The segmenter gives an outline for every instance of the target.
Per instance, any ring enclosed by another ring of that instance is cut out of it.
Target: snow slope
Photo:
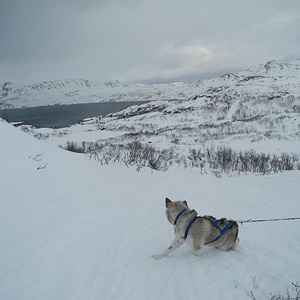
[[[78,124],[65,128],[58,129],[40,128],[33,128],[29,126],[20,127],[38,138],[43,139],[57,146],[65,146],[68,141],[75,142],[79,145],[83,142],[91,142],[103,145],[107,144],[122,145],[138,141],[146,146],[150,144],[159,149],[171,149],[178,154],[186,153],[191,149],[203,149],[220,145],[243,151],[253,149],[258,152],[281,154],[283,152],[300,154],[300,97],[272,98],[262,96],[257,98],[228,99],[225,101],[207,97],[197,97],[191,100],[170,102],[160,101],[155,101],[141,105],[128,107],[122,111],[103,117],[87,119]]]
[[[287,286],[292,282],[300,281],[300,262],[299,258],[300,238],[298,232],[300,221],[288,221],[245,224],[240,227],[240,243],[235,251],[223,252],[204,246],[202,257],[195,257],[186,244],[168,257],[158,261],[151,260],[151,255],[159,253],[167,247],[173,238],[173,229],[166,219],[164,211],[164,197],[174,200],[187,200],[190,206],[198,211],[199,215],[210,214],[218,218],[223,216],[235,219],[248,219],[300,217],[299,195],[300,191],[300,172],[289,172],[267,176],[214,177],[200,175],[197,171],[187,172],[173,169],[166,172],[151,172],[147,170],[138,173],[133,169],[117,165],[102,166],[96,161],[87,159],[82,155],[68,152],[38,140],[0,120],[0,163],[1,167],[0,232],[1,247],[0,264],[0,299],[11,300],[128,299],[227,299],[234,300],[249,299],[247,291],[252,290],[257,299],[266,299],[270,292],[283,294]]]

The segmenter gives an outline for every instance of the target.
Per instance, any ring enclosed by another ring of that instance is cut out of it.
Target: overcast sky
[[[133,82],[143,82],[147,83],[160,82],[185,81],[192,82],[198,79],[216,76],[231,71],[237,71],[256,66],[271,59],[276,59],[289,61],[300,57],[300,0],[0,0],[0,84],[6,81],[45,80],[80,78],[95,80],[100,79],[117,79],[124,83]]]

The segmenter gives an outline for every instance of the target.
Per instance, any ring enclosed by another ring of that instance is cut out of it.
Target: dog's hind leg
[[[239,238],[235,238],[237,239],[235,241],[231,241],[229,244],[229,242],[225,243],[224,244],[219,246],[220,247],[215,247],[223,251],[225,251],[234,250],[238,244],[239,242]]]
[[[234,250],[237,246],[240,240],[239,238],[236,238],[235,244],[233,246],[230,250]]]
[[[169,254],[178,248],[183,244],[185,240],[182,238],[183,239],[179,239],[176,237],[168,248],[162,253],[158,255],[154,255],[151,257],[157,260],[167,256]]]

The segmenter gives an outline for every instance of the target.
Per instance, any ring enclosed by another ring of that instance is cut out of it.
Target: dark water
[[[5,119],[10,122],[22,122],[27,125],[33,125],[37,127],[56,127],[58,128],[72,125],[85,118],[101,116],[104,116],[110,113],[117,112],[129,106],[142,104],[149,101],[132,101],[130,102],[116,102],[94,103],[82,104],[62,105],[38,107],[15,109],[0,110],[0,117]]]

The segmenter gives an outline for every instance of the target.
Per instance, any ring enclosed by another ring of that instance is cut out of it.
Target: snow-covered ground
[[[202,257],[195,257],[188,246],[184,245],[166,258],[156,261],[150,257],[164,250],[173,239],[173,229],[166,219],[164,209],[164,198],[168,197],[173,200],[187,200],[190,206],[198,211],[198,215],[211,214],[217,218],[226,217],[238,220],[300,217],[300,171],[294,171],[265,176],[249,175],[217,178],[210,175],[203,176],[196,169],[189,171],[172,168],[165,172],[159,172],[143,169],[139,172],[118,164],[103,166],[96,161],[87,159],[84,155],[65,151],[48,142],[36,139],[0,120],[0,163],[1,167],[0,232],[1,247],[0,264],[0,299],[6,300],[99,299],[236,299],[249,299],[246,292],[251,290],[257,299],[264,299],[278,292],[284,295],[286,287],[300,280],[300,268],[299,251],[300,245],[299,228],[300,220],[275,222],[249,223],[240,226],[240,242],[235,251],[221,252],[209,247],[204,247]],[[78,139],[84,139],[80,135],[117,134],[105,131],[78,131]]]
[[[47,140],[51,144],[64,147],[68,141],[75,142],[79,145],[83,142],[96,142],[102,145],[108,144],[125,144],[136,141],[162,149],[171,149],[177,153],[187,153],[189,149],[202,149],[219,145],[229,147],[239,151],[253,150],[277,155],[285,152],[300,155],[300,97],[289,99],[272,99],[264,98],[238,99],[225,102],[220,100],[199,97],[191,100],[170,102],[160,101],[155,101],[137,106],[132,106],[120,112],[103,117],[87,119],[80,124],[76,124],[67,128],[54,129],[44,128],[36,128],[29,126],[22,126],[21,128],[38,138]]]

